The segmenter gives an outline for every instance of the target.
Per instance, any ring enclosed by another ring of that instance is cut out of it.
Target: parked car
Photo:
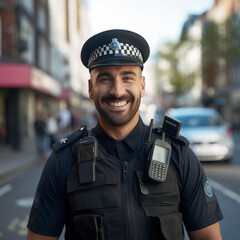
[[[232,158],[234,150],[234,143],[230,126],[230,124],[226,123],[221,116],[216,110],[209,108],[178,108],[174,109],[172,108],[167,111],[166,115],[177,119],[182,122],[182,127],[179,133],[184,136],[189,140],[191,149],[194,151],[200,161],[216,161],[223,160],[228,161]]]

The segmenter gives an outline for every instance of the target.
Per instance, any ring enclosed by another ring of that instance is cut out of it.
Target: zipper
[[[126,217],[126,223],[127,235],[127,239],[131,240],[134,239],[133,236],[133,229],[130,228],[131,225],[132,227],[132,217],[130,201],[129,180],[128,176],[129,170],[129,164],[128,162],[124,162],[123,165],[123,178],[124,186],[123,184],[124,192],[125,207]]]

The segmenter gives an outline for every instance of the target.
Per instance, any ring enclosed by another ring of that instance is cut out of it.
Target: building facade
[[[213,6],[207,11],[199,15],[190,15],[183,25],[182,32],[179,42],[180,46],[175,54],[179,60],[178,67],[181,73],[185,74],[189,72],[194,72],[194,84],[189,91],[183,92],[181,96],[175,97],[171,99],[171,106],[181,107],[182,106],[198,106],[215,107],[228,122],[233,122],[238,117],[240,125],[240,70],[239,66],[240,62],[240,0],[215,0]],[[162,86],[162,92],[166,95],[172,92],[170,84],[165,84],[165,90]],[[169,83],[167,76],[161,74],[162,82]],[[158,65],[167,68],[168,64],[164,63],[160,58]]]
[[[215,0],[213,7],[206,13],[206,17],[205,19],[206,23],[205,27],[210,23],[215,23],[217,27],[218,39],[215,41],[215,45],[218,52],[214,62],[209,65],[208,69],[204,71],[203,80],[204,91],[203,100],[207,105],[213,104],[222,114],[228,121],[233,121],[235,114],[240,114],[240,71],[239,67],[240,59],[240,41],[239,43],[240,35],[240,0]],[[209,56],[209,52],[203,56],[203,60]]]
[[[69,105],[78,107],[82,96],[85,84],[86,72],[80,65],[79,55],[81,46],[89,33],[86,17],[82,13],[86,11],[85,2],[80,0],[5,0],[0,2],[0,144],[9,144],[12,148],[17,150],[21,149],[23,140],[34,135],[34,130],[33,126],[37,113],[49,112],[54,113],[58,111],[62,106]]]

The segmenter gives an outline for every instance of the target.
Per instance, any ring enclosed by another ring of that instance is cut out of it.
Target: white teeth
[[[116,107],[120,107],[126,105],[126,102],[113,102],[111,103],[110,104],[110,105]]]

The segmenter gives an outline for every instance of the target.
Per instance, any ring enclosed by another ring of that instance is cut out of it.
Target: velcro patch
[[[203,182],[203,188],[206,202],[208,207],[210,207],[214,205],[216,201],[217,200],[213,189],[209,181],[210,180],[207,180]]]

